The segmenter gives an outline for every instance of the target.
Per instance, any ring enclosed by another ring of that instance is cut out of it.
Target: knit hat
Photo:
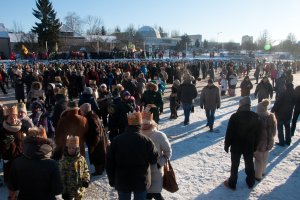
[[[245,105],[251,106],[251,100],[249,96],[247,96],[243,97],[242,99],[240,99],[239,104],[240,108],[242,106],[246,106]]]
[[[23,112],[27,114],[27,112],[26,105],[23,103],[21,102],[17,104],[18,112]]]
[[[267,99],[263,99],[259,104],[258,102],[257,109],[257,113],[266,113],[267,111],[268,106],[270,103],[271,102]]]
[[[131,96],[130,92],[126,90],[127,91],[123,91],[122,93],[122,97],[129,96]]]
[[[32,136],[42,138],[47,139],[46,129],[45,131],[45,129],[41,127],[35,127],[37,126],[30,128],[29,128],[28,132],[28,136]]]
[[[89,103],[85,103],[81,105],[80,108],[80,112],[84,115],[91,111],[91,104]]]
[[[72,147],[79,148],[79,137],[77,136],[68,135],[67,137],[66,146],[68,147]]]
[[[100,88],[107,88],[107,85],[104,83],[103,82],[100,86]]]
[[[142,116],[140,112],[135,112],[131,113],[131,112],[127,114],[128,124],[129,125],[135,126],[137,125],[141,125],[142,123]]]
[[[84,92],[83,90],[83,94],[87,94],[92,95],[93,93],[93,91],[91,87],[85,87]]]

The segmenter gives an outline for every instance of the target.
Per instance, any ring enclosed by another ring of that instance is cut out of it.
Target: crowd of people
[[[15,91],[16,105],[8,106],[1,105],[0,114],[0,155],[3,161],[4,182],[9,188],[9,199],[26,199],[52,199],[61,194],[63,199],[82,199],[85,189],[89,186],[90,174],[85,158],[85,144],[87,147],[90,164],[94,166],[93,176],[100,175],[106,170],[110,185],[118,191],[119,199],[129,199],[132,191],[137,199],[164,199],[161,194],[162,189],[163,167],[172,154],[171,146],[165,134],[158,130],[161,114],[165,112],[164,103],[169,99],[171,113],[170,120],[178,118],[177,111],[181,105],[184,112],[183,126],[188,126],[190,114],[194,112],[195,100],[200,95],[200,107],[205,110],[209,131],[214,132],[215,109],[221,109],[221,101],[224,96],[235,96],[238,80],[242,79],[240,86],[242,99],[237,113],[232,115],[229,121],[225,141],[225,151],[228,152],[230,146],[232,160],[231,177],[223,184],[232,189],[236,189],[237,175],[241,155],[244,155],[247,177],[246,181],[249,187],[253,187],[255,180],[261,180],[268,160],[268,151],[273,147],[276,128],[278,132],[279,146],[291,145],[291,138],[295,132],[296,124],[300,109],[300,85],[294,89],[293,75],[300,67],[300,62],[286,63],[245,63],[205,61],[195,60],[188,62],[147,61],[143,62],[100,61],[52,63],[16,64],[7,67],[2,64],[0,76],[0,86],[5,96],[10,85]],[[257,113],[250,111],[251,102],[250,98],[252,94],[258,101]],[[196,84],[200,80],[207,82],[198,96]],[[250,76],[251,69],[255,69],[254,76],[257,86],[254,92]],[[266,110],[275,92],[276,96],[272,113]],[[167,84],[172,84],[170,94],[165,98]],[[33,192],[28,182],[36,185],[38,192]],[[255,170],[253,157],[255,157]]]

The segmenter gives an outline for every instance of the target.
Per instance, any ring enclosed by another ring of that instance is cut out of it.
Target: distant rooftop
[[[0,38],[9,38],[8,32],[3,23],[0,23]]]

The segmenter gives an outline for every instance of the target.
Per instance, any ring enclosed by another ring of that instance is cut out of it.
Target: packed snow
[[[199,95],[196,99],[195,104],[195,112],[191,113],[189,125],[183,127],[183,112],[180,108],[178,112],[179,118],[170,120],[170,113],[168,99],[170,88],[168,84],[168,88],[164,96],[166,100],[164,107],[164,112],[160,117],[159,129],[167,134],[172,146],[173,154],[171,159],[171,163],[175,171],[177,180],[179,187],[179,191],[175,193],[170,193],[164,190],[162,194],[166,200],[173,199],[183,200],[202,199],[235,199],[239,200],[248,199],[275,199],[293,200],[300,199],[300,194],[299,190],[300,186],[300,126],[299,122],[290,147],[280,147],[275,145],[270,152],[269,163],[266,169],[266,174],[262,181],[256,183],[253,189],[249,189],[245,181],[244,163],[242,158],[239,170],[239,176],[237,186],[237,190],[233,191],[226,188],[222,183],[229,177],[231,164],[230,157],[230,153],[224,152],[224,138],[229,117],[237,110],[240,97],[240,88],[236,88],[236,97],[222,97],[221,104],[221,108],[216,111],[215,123],[214,127],[216,131],[212,132],[208,131],[208,127],[205,127],[206,123],[205,111],[199,107]],[[91,184],[87,191],[84,199],[117,199],[117,194],[115,190],[109,186],[106,174],[100,176],[92,177]],[[7,187],[0,187],[0,199],[7,199]],[[197,82],[197,87],[199,94],[201,90],[206,83],[206,79]],[[294,86],[300,85],[300,74],[294,74]],[[254,99],[252,94],[252,110],[255,111],[258,99]],[[254,92],[256,84],[250,92]],[[275,142],[279,141],[275,136]],[[272,103],[271,108],[274,102],[274,97]],[[93,171],[93,166],[90,170]],[[240,78],[238,85],[240,85]]]

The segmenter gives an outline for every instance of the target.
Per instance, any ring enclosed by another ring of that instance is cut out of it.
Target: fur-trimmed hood
[[[48,159],[51,157],[54,146],[54,142],[52,140],[48,139],[41,138],[32,136],[27,136],[24,141],[23,154],[26,158],[33,159]]]
[[[154,91],[158,91],[158,85],[154,83],[150,82],[149,81],[146,85],[146,90],[150,90],[150,88],[154,88]]]
[[[31,90],[42,90],[42,84],[40,82],[36,81],[32,83],[31,86]],[[35,89],[36,86],[38,89]]]

